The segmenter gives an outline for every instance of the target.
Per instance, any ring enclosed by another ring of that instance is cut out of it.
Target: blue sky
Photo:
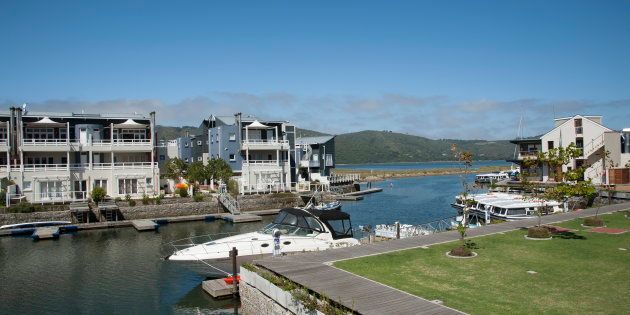
[[[159,123],[170,125],[198,125],[204,115],[214,114],[251,113],[264,118],[289,120],[302,127],[337,133],[368,129],[389,130],[437,138],[500,139],[515,137],[519,118],[524,116],[526,134],[542,133],[551,127],[553,117],[577,114],[602,114],[606,125],[616,129],[630,126],[630,1],[345,1],[287,2],[269,1],[247,2],[182,1],[178,2],[138,1],[0,1],[0,106],[28,103],[31,109],[103,111],[157,111]]]

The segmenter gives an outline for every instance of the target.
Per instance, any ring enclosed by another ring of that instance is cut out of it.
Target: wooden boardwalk
[[[342,270],[332,266],[332,262],[432,245],[459,240],[459,235],[457,231],[448,231],[435,234],[338,249],[257,260],[255,263],[288,278],[345,306],[363,314],[457,314],[461,312],[385,285]],[[480,227],[468,230],[468,237],[477,237],[530,227],[538,224],[538,218],[508,222]],[[550,215],[542,217],[542,224],[550,224],[594,215],[597,210],[592,208],[579,211]],[[598,213],[602,214],[630,209],[630,203],[624,203],[601,207]]]

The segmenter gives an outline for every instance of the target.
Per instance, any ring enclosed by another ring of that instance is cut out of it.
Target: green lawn
[[[630,314],[630,232],[620,235],[609,235],[587,232],[580,225],[581,221],[576,220],[557,225],[579,230],[573,235],[568,235],[548,241],[533,241],[524,239],[525,231],[517,231],[471,239],[480,246],[476,251],[480,256],[470,259],[455,259],[446,257],[444,253],[453,248],[456,243],[443,244],[432,246],[428,249],[415,249],[339,262],[335,263],[337,267],[430,300],[439,299],[446,305],[465,312],[476,314],[538,313],[565,314],[603,313],[608,314]],[[601,216],[608,227],[630,229],[630,221],[622,212]],[[531,270],[538,274],[527,274]]]

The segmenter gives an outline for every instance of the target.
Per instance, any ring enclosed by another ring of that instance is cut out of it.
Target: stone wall
[[[130,207],[126,201],[117,201],[122,216],[127,220],[142,219],[195,215],[212,214],[225,212],[220,206],[215,196],[206,196],[203,202],[195,202],[190,198],[166,198],[162,200],[162,204],[158,205],[153,204],[143,205],[141,200],[136,200],[136,206]],[[299,195],[285,193],[280,194],[262,195],[249,195],[237,197],[243,212],[249,211],[275,209],[298,206],[303,204]],[[0,225],[39,221],[63,220],[68,221],[72,221],[71,213],[68,209],[64,211],[51,211],[27,213],[8,213],[0,214]]]
[[[242,314],[247,315],[265,314],[274,315],[288,315],[295,314],[281,306],[272,299],[262,293],[262,292],[245,282],[241,281],[239,284],[239,292],[241,303],[241,310]]]

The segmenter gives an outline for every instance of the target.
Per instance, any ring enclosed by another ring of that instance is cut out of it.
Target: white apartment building
[[[607,183],[607,170],[614,165],[607,165],[604,157],[606,150],[615,165],[624,165],[623,161],[627,159],[630,154],[622,154],[622,133],[606,127],[602,124],[602,116],[590,116],[574,115],[576,116],[555,119],[553,129],[541,136],[516,139],[510,142],[517,144],[517,154],[512,162],[519,164],[523,170],[522,161],[529,159],[536,159],[538,152],[546,152],[550,149],[560,147],[566,147],[573,142],[582,152],[581,156],[572,160],[567,164],[563,166],[563,171],[585,166],[584,179],[591,179],[594,184]],[[546,182],[554,180],[554,170],[541,163],[525,171],[530,175],[530,179]]]
[[[17,185],[17,189],[11,197],[38,203],[86,200],[94,187],[99,186],[104,188],[109,196],[114,197],[153,195],[158,193],[159,174],[155,154],[155,113],[151,113],[147,116],[136,114],[100,114],[36,112],[29,112],[19,108],[11,108],[9,113],[1,116],[0,136],[7,141],[0,141],[0,151],[7,152],[0,160],[4,167],[0,168],[0,176],[10,179]]]

